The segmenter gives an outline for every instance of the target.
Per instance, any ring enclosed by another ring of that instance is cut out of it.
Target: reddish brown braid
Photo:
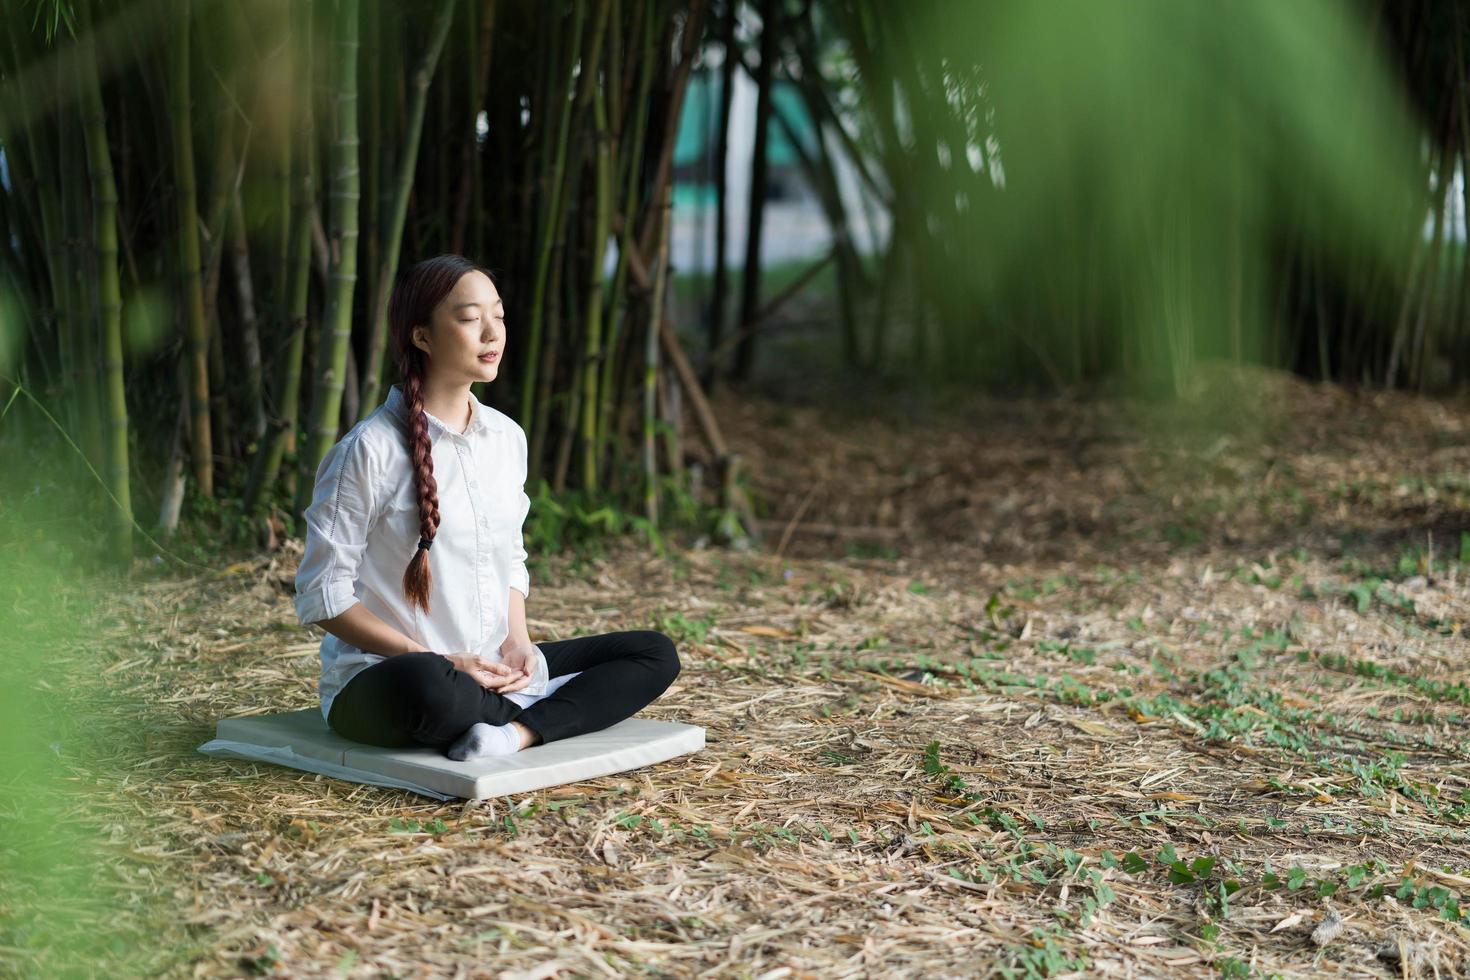
[[[461,256],[446,254],[421,261],[397,282],[390,298],[388,314],[394,356],[400,377],[409,423],[408,449],[410,454],[420,513],[420,542],[403,575],[404,594],[409,603],[429,612],[432,580],[429,561],[429,550],[440,523],[439,499],[434,475],[427,416],[423,408],[423,385],[429,359],[427,354],[412,342],[413,327],[421,325],[431,326],[433,311],[466,273],[477,270],[494,279],[488,270]]]
[[[439,501],[434,473],[427,419],[423,409],[422,376],[417,371],[406,375],[403,390],[410,425],[409,448],[420,513],[420,544],[404,572],[403,581],[404,593],[410,604],[420,606],[426,614],[430,611],[430,590],[432,579],[429,563],[429,550],[422,542],[433,542],[440,522]]]

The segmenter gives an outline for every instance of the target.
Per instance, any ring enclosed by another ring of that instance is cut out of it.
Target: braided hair
[[[390,297],[388,315],[393,353],[402,384],[409,424],[408,445],[420,514],[420,541],[403,575],[404,594],[410,605],[416,605],[429,612],[432,580],[428,553],[440,523],[439,499],[434,474],[427,418],[423,405],[423,389],[429,356],[413,342],[412,333],[414,326],[431,325],[434,310],[465,274],[476,270],[495,280],[488,270],[459,255],[443,254],[419,262],[398,280]]]

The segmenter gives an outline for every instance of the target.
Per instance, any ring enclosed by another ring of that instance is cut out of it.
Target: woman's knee
[[[672,683],[681,670],[681,664],[674,641],[664,633],[654,630],[635,631],[639,638],[641,646],[658,666],[666,679],[666,683]]]

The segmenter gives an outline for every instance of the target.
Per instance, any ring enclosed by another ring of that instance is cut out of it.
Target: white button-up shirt
[[[406,398],[395,383],[383,403],[328,450],[317,471],[312,502],[305,512],[305,550],[295,581],[295,610],[302,625],[335,617],[359,601],[379,618],[436,653],[473,652],[493,661],[508,634],[509,588],[530,596],[522,529],[531,503],[525,491],[528,452],[525,432],[515,420],[470,396],[473,418],[462,434],[426,412],[441,520],[428,556],[432,574],[429,614],[407,603],[401,581],[420,539],[420,516],[410,456]],[[335,696],[356,673],[386,658],[354,647],[330,633],[321,642],[320,704],[325,719]]]

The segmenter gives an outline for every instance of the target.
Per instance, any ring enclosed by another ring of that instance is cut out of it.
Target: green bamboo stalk
[[[535,17],[537,37],[534,61],[537,79],[528,88],[532,110],[521,137],[528,150],[520,159],[524,161],[518,188],[516,214],[519,226],[525,229],[525,239],[533,243],[540,214],[546,203],[545,186],[539,175],[545,173],[551,149],[548,133],[547,118],[555,99],[553,89],[563,79],[558,67],[560,59],[559,50],[563,34],[556,16]]]
[[[548,369],[540,374],[536,402],[545,407],[547,424],[538,427],[531,436],[529,450],[532,468],[543,457],[547,435],[551,430],[551,411],[559,403],[563,405],[563,417],[569,421],[563,426],[562,444],[568,447],[564,452],[559,444],[553,460],[551,486],[554,493],[561,493],[565,487],[566,463],[570,455],[570,441],[574,428],[571,414],[565,406],[567,399],[575,400],[581,390],[573,385],[569,394],[564,392],[552,395],[553,368],[558,364],[563,322],[562,310],[570,305],[564,297],[563,282],[571,278],[564,273],[568,264],[562,242],[569,209],[560,209],[546,304],[547,339],[543,353]]]
[[[359,258],[364,277],[362,285],[364,295],[375,301],[380,284],[381,243],[384,239],[383,187],[386,171],[382,166],[383,158],[380,148],[387,139],[383,117],[384,72],[382,0],[366,0],[362,9],[361,63],[367,75],[359,81],[360,95],[365,103],[361,114],[363,179],[361,215],[364,230]],[[365,371],[358,383],[359,412],[372,411],[375,400],[361,397],[367,392],[369,376]],[[380,370],[377,384],[382,385],[382,374]]]
[[[76,145],[82,140],[79,121],[70,113],[57,116],[60,186],[61,190],[63,241],[59,256],[65,289],[63,302],[67,310],[65,339],[68,345],[66,402],[73,408],[77,439],[90,463],[99,470],[106,467],[99,421],[101,409],[95,385],[100,360],[95,338],[95,321],[90,312],[96,305],[92,292],[96,277],[87,266],[88,256],[78,248],[91,237],[88,218],[87,164],[84,147]],[[74,72],[67,71],[67,59],[54,57],[58,90],[75,90]]]
[[[92,188],[97,277],[103,363],[104,408],[107,428],[107,486],[119,505],[110,510],[110,551],[114,560],[125,568],[133,558],[132,526],[133,521],[129,479],[128,415],[125,395],[121,327],[121,295],[118,247],[118,197],[107,137],[105,115],[97,69],[92,34],[85,30],[80,40],[84,53],[78,60],[82,116]]]
[[[403,152],[397,177],[395,193],[381,245],[382,262],[377,271],[376,290],[370,315],[367,357],[360,370],[361,382],[360,415],[376,409],[379,399],[381,367],[388,334],[387,309],[402,244],[402,235],[415,173],[429,86],[433,77],[453,19],[455,0],[442,0],[431,28],[429,43],[412,75],[412,88],[407,129],[402,138]]]
[[[452,59],[445,69],[445,80],[437,89],[436,116],[434,130],[438,137],[431,146],[432,153],[427,161],[433,178],[418,190],[418,199],[426,205],[420,210],[430,212],[429,233],[434,242],[447,241],[453,203],[450,199],[450,184],[451,164],[450,142],[455,135],[462,135],[453,125],[454,116],[451,105],[454,88],[455,63]],[[427,205],[432,199],[433,205],[431,212]]]
[[[651,526],[656,529],[659,524],[659,494],[656,447],[657,382],[659,361],[659,346],[664,314],[664,298],[666,289],[669,246],[669,228],[671,224],[671,186],[665,184],[661,206],[659,243],[644,351],[642,440],[644,471],[644,513]]]
[[[634,221],[643,157],[650,91],[657,68],[655,25],[651,0],[645,0],[644,9],[638,90],[633,106],[632,134],[621,144],[627,148],[623,177],[623,192],[620,201],[619,251],[609,306],[607,352],[603,359],[600,392],[599,419],[596,430],[599,434],[599,468],[605,468],[610,451],[615,446],[614,405],[614,376],[622,330],[629,314],[626,294],[631,251],[637,235]]]
[[[769,169],[767,149],[772,105],[773,71],[777,48],[776,40],[779,5],[775,0],[764,0],[761,7],[760,63],[757,69],[756,131],[752,159],[744,270],[741,291],[740,324],[742,328],[753,322],[759,305],[761,276],[761,242]],[[739,379],[748,378],[753,364],[755,349],[754,334],[747,334],[737,346],[734,374]]]
[[[171,116],[175,170],[178,234],[178,271],[186,338],[190,404],[191,464],[200,494],[206,498],[213,498],[213,456],[209,402],[208,335],[200,276],[200,257],[195,173],[190,112],[190,67],[189,48],[191,0],[181,0],[176,9],[175,34],[171,48]]]
[[[605,250],[609,232],[612,203],[612,173],[605,101],[605,86],[598,86],[594,95],[594,115],[596,131],[595,171],[596,201],[585,316],[585,355],[581,366],[582,384],[582,480],[584,489],[593,493],[597,488],[598,378],[603,318]]]
[[[590,39],[589,48],[579,66],[580,89],[574,105],[572,127],[576,139],[563,167],[568,183],[563,196],[554,247],[553,274],[563,285],[567,295],[560,295],[554,284],[550,293],[557,309],[577,310],[582,281],[575,263],[581,250],[566,242],[564,231],[571,218],[570,196],[579,183],[588,144],[596,142],[595,126],[589,129],[581,123],[593,104],[610,3],[602,0]],[[573,441],[581,430],[582,364],[574,362],[571,367],[570,394],[561,416],[564,422],[554,461],[553,489],[557,492],[564,490]],[[558,338],[563,322],[554,315],[547,320],[551,326],[551,337],[541,359],[545,366],[537,390],[537,405],[551,406],[551,384],[558,362]],[[531,438],[533,454],[539,458],[550,425],[539,427]],[[580,219],[582,240],[591,235],[589,228],[595,221],[595,216],[582,212],[576,216]],[[580,349],[573,339],[567,346],[572,352]]]
[[[269,322],[279,325],[282,337],[287,324],[286,297],[288,280],[291,273],[291,242],[293,230],[292,191],[293,159],[292,135],[296,107],[288,99],[272,121],[273,141],[270,146],[273,184],[272,191],[274,221],[272,246],[274,267],[266,266],[272,272],[270,308],[265,314]],[[296,91],[295,59],[292,53],[290,4],[295,0],[286,0],[271,10],[271,25],[284,23],[277,59],[273,59],[272,70],[281,72],[285,91]],[[260,398],[262,382],[258,362],[250,379],[252,404],[256,407],[256,439],[263,437],[265,414]],[[244,228],[238,232],[242,243],[247,237]],[[258,361],[258,344],[255,356]]]
[[[226,375],[223,331],[217,299],[229,218],[229,208],[236,171],[232,113],[218,111],[223,107],[217,107],[213,115],[220,120],[214,134],[217,150],[204,228],[208,241],[203,257],[203,304],[207,321],[209,366],[210,413],[212,441],[223,469],[234,463],[229,440],[230,431],[228,406],[225,399]],[[244,155],[242,151],[239,162],[243,165]]]
[[[466,167],[470,173],[469,193],[472,236],[472,254],[481,262],[487,261],[485,230],[488,224],[484,177],[489,146],[481,147],[477,130]],[[487,120],[492,116],[486,96],[492,53],[492,43],[495,33],[497,7],[496,0],[485,0],[485,8],[482,13],[480,50],[477,60],[476,90],[474,101],[477,122],[479,110],[487,110]]]
[[[461,120],[462,131],[460,135],[458,179],[450,192],[453,215],[449,231],[452,253],[462,254],[468,234],[469,205],[468,182],[475,168],[468,162],[474,158],[478,144],[476,119],[479,108],[477,89],[477,78],[480,68],[479,52],[476,41],[480,30],[480,11],[477,4],[471,0],[466,5],[461,54],[465,67],[461,77],[463,102],[454,106],[454,113]],[[471,393],[479,399],[487,387],[482,381],[471,384]]]
[[[683,400],[681,387],[675,371],[661,364],[658,371],[659,411],[665,423],[663,431],[663,450],[667,469],[665,477],[665,485],[677,488],[683,493],[688,493],[688,473],[684,463],[682,424]]]
[[[545,360],[550,369],[543,373],[543,384],[537,397],[548,406],[548,423],[539,430],[543,434],[552,431],[550,408],[559,406],[562,421],[554,454],[551,484],[553,492],[559,495],[566,489],[573,447],[580,428],[578,423],[583,390],[580,380],[578,363],[572,364],[572,383],[553,395],[550,382],[560,361],[559,350],[561,332],[571,318],[561,316],[561,310],[577,310],[582,285],[576,251],[558,245],[554,261],[553,277],[549,298],[548,322],[550,326]],[[578,348],[573,337],[566,347],[574,352]],[[585,226],[587,214],[578,214]]]
[[[720,111],[714,152],[716,213],[715,232],[716,237],[712,292],[706,327],[708,351],[719,347],[723,337],[729,282],[727,246],[728,230],[728,175],[730,118],[736,65],[740,58],[737,37],[739,0],[726,0],[721,38],[724,52],[721,74]],[[700,381],[707,387],[714,381],[714,363],[708,363]]]
[[[312,74],[312,22],[314,17],[311,0],[300,0],[293,9],[294,19],[292,58],[305,95],[293,119],[292,231],[290,272],[284,304],[289,318],[289,331],[279,367],[276,403],[278,413],[271,418],[268,432],[254,460],[245,495],[244,511],[252,515],[258,513],[270,489],[275,486],[283,459],[292,441],[300,409],[301,373],[305,347],[312,252],[311,231],[315,200],[316,163]]]
[[[519,402],[520,422],[528,437],[534,438],[542,416],[536,397],[544,324],[544,305],[555,234],[560,224],[560,206],[572,106],[571,91],[571,70],[577,56],[585,18],[585,0],[574,0],[571,32],[568,41],[568,63],[561,77],[562,85],[548,84],[548,90],[558,104],[553,107],[549,102],[543,111],[556,111],[558,120],[555,149],[550,160],[545,203],[540,223],[541,232],[536,252],[537,256],[532,285],[530,315],[526,341],[527,351],[523,359],[524,371]],[[532,453],[530,467],[537,468],[537,453]]]
[[[250,437],[257,442],[264,437],[266,427],[265,400],[258,321],[244,209],[239,186],[232,188],[231,204],[226,231],[235,283],[239,318],[239,333],[244,355],[244,394],[251,419]]]
[[[670,184],[673,148],[698,44],[702,36],[703,17],[707,7],[706,0],[692,0],[682,26],[680,60],[674,67],[668,86],[668,100],[664,115],[664,130],[658,144],[658,152],[643,211],[636,222],[638,229],[637,236],[629,240],[627,251],[631,263],[636,256],[640,265],[629,269],[638,277],[640,287],[651,290],[650,271],[646,266],[647,256],[657,251],[657,236],[661,231],[662,214],[661,203]],[[633,388],[640,362],[630,356],[626,362],[629,384],[612,386],[614,398]],[[638,407],[632,406],[629,410],[636,423]],[[618,405],[610,410],[615,418],[620,418]],[[634,201],[628,201],[628,213],[632,213]],[[667,48],[668,40],[660,40],[661,47]]]
[[[329,186],[331,234],[329,285],[319,350],[308,445],[300,460],[294,517],[299,517],[309,503],[314,474],[338,435],[352,320],[353,294],[357,276],[359,178],[359,142],[357,124],[357,65],[359,18],[359,0],[337,0],[334,21],[335,40],[332,64],[335,98],[331,182]]]
[[[708,0],[691,0],[682,31],[680,60],[674,71],[668,92],[668,103],[664,132],[647,201],[649,214],[639,242],[639,254],[645,256],[656,250],[655,236],[659,229],[658,202],[662,200],[662,189],[670,180],[674,147],[679,123],[682,117],[682,107],[699,44],[703,36],[703,22]]]
[[[481,171],[477,126],[479,112],[485,108],[485,92],[493,47],[498,0],[483,0],[483,8],[470,7],[470,13],[477,22],[471,31],[466,31],[466,45],[473,68],[467,75],[469,81],[467,122],[469,136],[462,145],[460,174],[455,198],[457,209],[450,250],[456,253],[462,252],[472,222],[475,230],[473,238],[476,261],[485,261],[480,254],[482,244],[480,231],[483,221]]]

